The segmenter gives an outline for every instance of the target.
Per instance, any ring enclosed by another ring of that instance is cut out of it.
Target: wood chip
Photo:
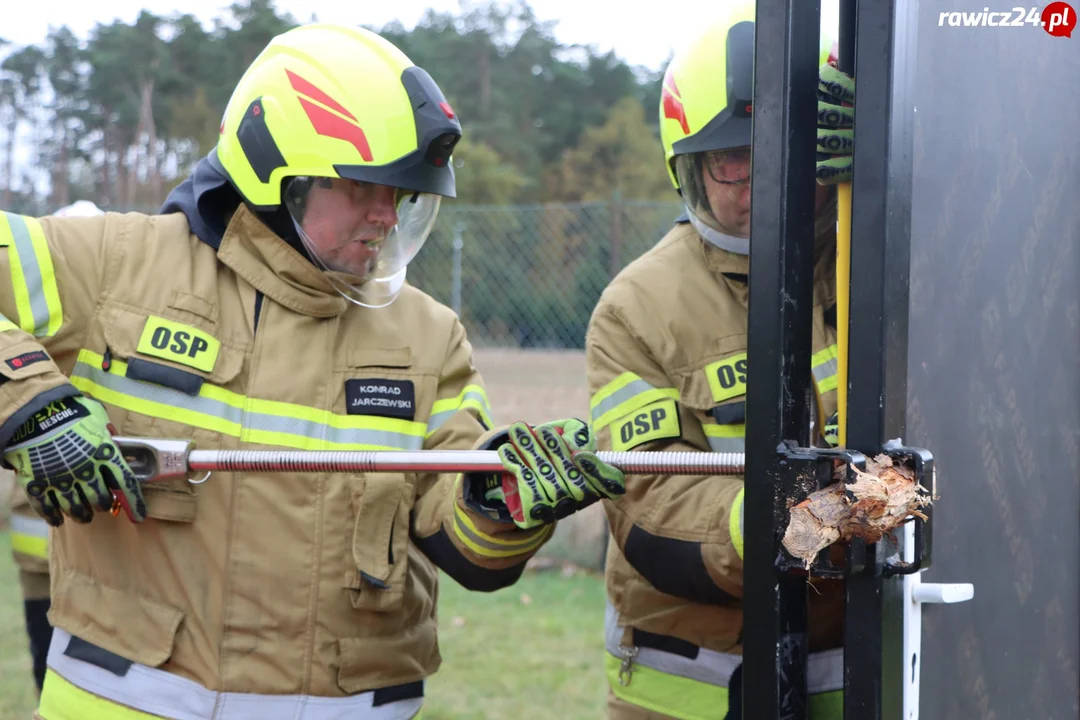
[[[866,461],[867,471],[855,469],[856,481],[849,485],[841,480],[813,493],[790,509],[790,518],[782,543],[793,557],[803,560],[808,568],[821,550],[837,542],[846,542],[858,536],[868,543],[877,542],[913,515],[925,519],[919,509],[931,505],[929,493],[918,483],[912,470],[895,464],[890,456],[883,454]],[[840,473],[844,472],[847,466],[841,466]]]

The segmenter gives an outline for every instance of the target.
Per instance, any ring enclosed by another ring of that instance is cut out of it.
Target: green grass
[[[22,598],[17,572],[12,556],[9,535],[5,531],[0,533],[0,719],[29,718],[37,704],[36,691],[34,684],[24,620]]]
[[[607,689],[602,667],[604,588],[602,576],[581,574],[567,578],[557,572],[527,573],[516,586],[491,594],[469,593],[447,578],[440,584],[439,625],[444,666],[429,682],[423,720],[508,719],[546,717],[570,720],[604,718]]]
[[[441,578],[438,617],[443,666],[427,685],[424,720],[513,720],[521,718],[549,717],[567,720],[603,718],[606,699],[606,685],[602,667],[604,586],[602,576],[581,573],[567,578],[557,570],[526,573],[516,586],[494,593],[470,593],[445,576]],[[37,703],[23,622],[21,595],[7,532],[0,532],[0,720],[29,717]]]

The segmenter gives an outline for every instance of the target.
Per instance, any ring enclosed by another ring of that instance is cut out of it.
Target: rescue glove
[[[466,500],[470,506],[496,519],[515,523],[519,528],[528,529],[553,522],[588,506],[602,498],[614,498],[626,492],[624,474],[616,468],[601,461],[596,454],[597,448],[595,437],[586,423],[576,419],[568,419],[535,426],[520,422],[511,425],[506,434],[498,437],[503,442],[495,448],[507,471],[501,475],[482,478],[466,476]]]
[[[821,66],[819,71],[817,129],[817,151],[816,176],[819,184],[830,185],[852,181],[855,84],[853,79],[829,63]]]
[[[65,514],[80,523],[91,522],[95,510],[107,513],[113,507],[114,498],[132,522],[141,522],[146,517],[146,506],[138,482],[111,437],[106,412],[100,404],[86,397],[69,397],[54,401],[34,415],[17,430],[3,453],[4,461],[13,468],[35,511],[53,526],[62,526]]]

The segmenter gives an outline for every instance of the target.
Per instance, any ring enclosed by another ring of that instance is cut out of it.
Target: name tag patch
[[[41,361],[46,361],[50,359],[48,355],[43,351],[31,351],[6,360],[8,367],[13,370],[18,370]]]
[[[648,442],[663,439],[681,438],[681,424],[675,400],[665,399],[650,404],[615,421],[611,426],[611,444],[614,451],[623,452]]]
[[[171,321],[155,316],[150,316],[145,325],[137,347],[139,353],[160,358],[191,367],[204,372],[212,371],[220,349],[220,342],[209,334],[196,328]]]
[[[411,420],[415,418],[415,388],[412,380],[373,379],[347,379],[345,383],[347,413],[351,415],[369,415]]]
[[[747,362],[747,354],[743,352],[712,363],[706,366],[705,371],[714,402],[721,402],[746,393]]]

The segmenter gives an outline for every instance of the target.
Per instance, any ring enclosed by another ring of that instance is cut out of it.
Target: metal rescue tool
[[[464,450],[374,451],[218,450],[197,450],[193,441],[185,440],[118,436],[113,438],[139,482],[148,482],[187,477],[192,484],[204,483],[214,471],[241,472],[351,472],[377,473],[416,472],[501,472],[505,469],[496,451]],[[630,474],[742,474],[744,469],[744,453],[686,452],[602,452],[596,453],[600,460]],[[191,480],[189,474],[206,472],[200,479]]]

